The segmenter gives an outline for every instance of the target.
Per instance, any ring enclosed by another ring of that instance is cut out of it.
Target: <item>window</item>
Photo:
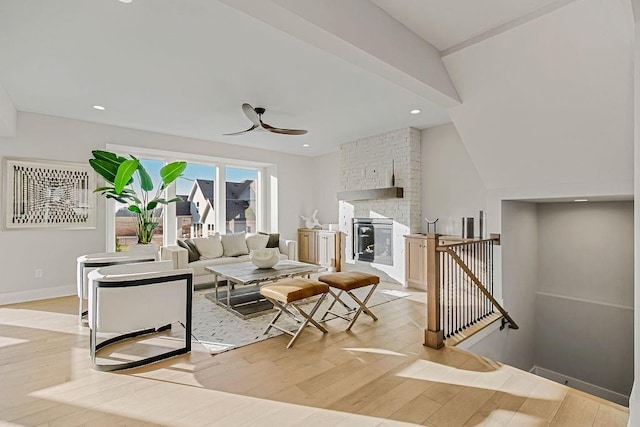
[[[215,185],[216,167],[208,165],[189,163],[183,175],[176,182],[176,196],[184,199],[176,203],[177,238],[198,237],[207,236],[214,233],[216,229],[215,200]]]
[[[257,232],[259,226],[264,231],[277,230],[277,196],[277,172],[274,165],[260,162],[241,161],[191,154],[121,146],[108,144],[106,149],[123,155],[132,154],[140,160],[149,173],[157,188],[160,180],[159,171],[166,163],[183,159],[188,165],[183,175],[168,188],[164,197],[168,199],[178,197],[180,201],[158,208],[160,225],[155,231],[152,241],[158,245],[175,244],[175,239],[210,235],[216,233]],[[107,251],[120,250],[128,250],[129,245],[137,242],[135,227],[135,216],[126,210],[126,206],[119,205],[112,200],[107,201],[108,206],[113,206],[114,215],[107,215],[107,234],[116,237],[107,241]],[[268,176],[267,181],[263,181],[263,176]]]
[[[257,223],[258,179],[258,170],[245,169],[226,167],[226,233],[249,232],[257,232]]]

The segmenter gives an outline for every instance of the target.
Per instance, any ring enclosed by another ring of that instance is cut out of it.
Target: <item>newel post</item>
[[[434,349],[438,349],[442,347],[444,337],[440,322],[440,264],[439,259],[440,253],[436,250],[438,249],[440,234],[428,234],[427,239],[427,263],[426,267],[427,277],[427,328],[425,331],[425,338],[424,345]]]

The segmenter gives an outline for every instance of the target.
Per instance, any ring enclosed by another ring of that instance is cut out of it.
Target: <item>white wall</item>
[[[487,203],[486,192],[484,184],[455,127],[452,123],[422,130],[422,215],[432,220],[438,217],[437,230],[439,234],[457,235],[461,234],[461,217],[475,217],[477,225],[479,210],[486,210]],[[422,220],[422,231],[426,232],[426,222]]]
[[[640,110],[640,28],[637,21],[635,27],[634,59],[634,180],[634,200],[640,200],[640,117],[635,112]],[[640,425],[640,327],[635,327],[634,332],[634,384],[629,402],[630,413],[629,426]],[[640,325],[640,203],[634,205],[634,301],[634,325]],[[640,16],[640,8],[638,7],[638,2],[634,0],[634,8],[636,16]]]
[[[541,203],[538,209],[538,239],[539,279],[536,303],[535,364],[540,367],[564,374],[627,396],[631,392],[633,364],[633,202],[590,202],[586,203]]]
[[[57,160],[86,163],[93,149],[104,149],[106,144],[114,144],[235,159],[259,161],[277,165],[279,186],[278,204],[279,220],[279,230],[284,238],[296,238],[300,212],[309,212],[313,207],[313,199],[310,189],[314,186],[310,173],[313,161],[309,158],[206,141],[153,133],[35,114],[20,113],[18,117],[18,130],[16,138],[0,138],[0,156]],[[40,230],[0,231],[0,269],[3,275],[0,285],[0,303],[75,293],[75,258],[81,254],[104,251],[106,246],[104,206],[104,200],[99,198],[98,203],[99,210],[96,230]],[[34,276],[34,269],[43,269],[43,278],[37,280]]]
[[[633,298],[633,222],[634,203],[630,200],[621,202],[549,203],[540,203],[538,209],[539,231],[539,245],[538,249],[540,269],[538,292],[577,298],[616,305],[630,306]]]
[[[444,62],[463,100],[461,106],[450,109],[451,116],[487,188],[547,188],[569,183],[578,183],[587,188],[606,186],[623,192],[631,189],[633,174],[633,101],[631,88],[633,83],[633,23],[629,0],[581,0],[444,57]]]
[[[338,223],[338,216],[339,212],[337,196],[340,184],[340,151],[330,153],[315,157],[312,159],[313,168],[312,172],[313,184],[312,190],[313,196],[313,208],[318,210],[317,217],[321,224]],[[308,216],[313,212],[309,212],[304,216]]]
[[[481,341],[469,347],[468,350],[528,371],[534,364],[535,294],[538,279],[538,236],[537,205],[533,203],[510,201],[503,201],[502,206],[502,237],[501,241],[503,290],[504,306],[519,327],[518,331],[506,328],[502,331],[497,330]]]
[[[17,112],[10,97],[2,85],[0,85],[0,136],[9,137],[14,137],[16,132]]]

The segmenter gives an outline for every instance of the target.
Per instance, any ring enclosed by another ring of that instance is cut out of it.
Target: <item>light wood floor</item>
[[[198,344],[189,355],[122,373],[101,373],[91,369],[88,354],[88,330],[79,325],[75,313],[77,299],[72,297],[0,307],[0,424],[17,425],[136,425],[153,424],[190,426],[205,425],[279,425],[355,426],[399,425],[403,422],[436,426],[490,425],[531,426],[557,425],[570,426],[626,426],[628,414],[624,408],[508,366],[504,366],[455,348],[432,350],[422,346],[425,317],[424,294],[417,294],[374,308],[379,320],[375,323],[363,315],[351,332],[343,332],[345,323],[338,319],[328,323],[329,334],[324,335],[310,327],[291,350],[284,348],[289,337],[281,336],[212,357]],[[168,337],[139,342],[135,351],[148,352],[159,346],[172,344]]]

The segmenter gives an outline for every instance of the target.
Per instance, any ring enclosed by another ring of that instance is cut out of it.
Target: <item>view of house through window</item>
[[[215,190],[214,179],[217,171],[214,166],[189,163],[182,177],[176,181],[176,196],[182,198],[176,205],[177,238],[182,238],[207,236],[216,232],[215,221]]]
[[[176,238],[205,237],[220,231],[228,233],[245,232],[257,232],[258,171],[253,169],[233,168],[227,166],[225,184],[226,194],[220,197],[216,196],[216,187],[215,182],[216,166],[189,162],[183,176],[177,179],[175,183],[176,196],[183,199],[175,203],[176,221]],[[127,251],[130,245],[137,243],[135,214],[127,209],[126,205],[116,203],[115,220],[116,251]],[[159,171],[166,162],[159,160],[140,159],[142,164],[148,172],[154,183],[153,197],[157,188],[161,185]],[[159,246],[163,244],[163,227],[164,213],[167,207],[162,205],[157,208],[156,215],[160,226],[154,231],[153,242]],[[216,225],[216,211],[218,200],[226,205],[226,215],[225,224]],[[135,189],[140,195],[140,189],[136,179]]]
[[[258,172],[254,170],[227,167],[226,170],[226,233],[249,232],[257,232],[257,184]]]

